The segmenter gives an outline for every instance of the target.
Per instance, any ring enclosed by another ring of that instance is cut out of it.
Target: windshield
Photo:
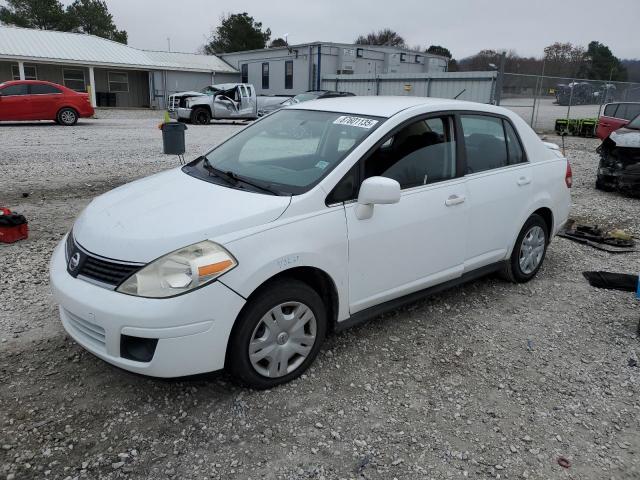
[[[296,95],[292,100],[293,103],[300,103],[316,99],[320,96],[316,93],[304,93],[302,94]]]
[[[223,172],[282,194],[300,194],[308,190],[344,159],[348,154],[381,124],[383,118],[330,112],[289,109],[278,111],[251,125],[201,158],[191,163],[184,169],[187,173],[209,181],[213,171]]]
[[[212,86],[208,86],[200,90],[200,94],[201,93],[209,95],[212,95],[217,92],[219,91],[219,89]]]
[[[626,125],[626,128],[635,129],[640,130],[640,115],[638,115]]]

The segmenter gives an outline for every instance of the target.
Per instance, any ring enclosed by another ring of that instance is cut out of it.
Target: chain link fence
[[[640,102],[640,83],[616,82],[562,77],[505,73],[502,82],[500,105],[517,113],[538,132],[553,132],[556,128],[556,121],[562,127],[567,128],[571,125],[571,133],[586,135],[590,135],[600,114],[607,103],[614,102]],[[583,122],[585,127],[580,131]]]

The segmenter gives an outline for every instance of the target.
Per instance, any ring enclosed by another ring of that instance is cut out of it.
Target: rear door
[[[46,84],[30,84],[30,98],[32,109],[31,115],[33,119],[52,120],[56,118],[57,111],[60,108],[63,97],[63,93],[59,88]]]
[[[31,104],[29,96],[29,89],[27,84],[11,84],[0,89],[0,120],[27,120],[31,119]]]
[[[503,260],[511,247],[515,236],[521,227],[521,219],[527,215],[531,196],[532,169],[526,158],[522,145],[514,127],[507,118],[495,115],[470,113],[459,115],[464,138],[467,189],[470,212],[466,243],[465,272]]]

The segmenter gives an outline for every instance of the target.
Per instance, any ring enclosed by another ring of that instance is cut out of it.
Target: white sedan
[[[51,260],[51,284],[64,327],[76,341],[98,357],[127,370],[158,377],[176,377],[226,368],[238,381],[255,388],[269,388],[299,376],[313,362],[327,333],[342,329],[439,290],[497,271],[513,282],[531,281],[542,265],[549,242],[569,216],[571,168],[556,146],[543,143],[520,117],[500,107],[451,100],[413,97],[349,97],[307,102],[268,115],[189,164],[125,185],[95,199],[81,214],[70,232],[56,249]]]

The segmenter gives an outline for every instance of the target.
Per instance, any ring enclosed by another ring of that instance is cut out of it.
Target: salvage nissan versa
[[[509,281],[526,282],[536,275],[542,264],[549,241],[567,219],[570,205],[571,168],[556,146],[543,143],[519,116],[499,107],[449,100],[409,97],[349,97],[306,102],[268,115],[187,165],[125,185],[99,197],[85,209],[55,251],[51,263],[51,284],[65,329],[82,346],[105,361],[134,372],[161,377],[173,377],[225,369],[249,387],[268,388],[297,377],[312,363],[327,335],[419,297],[492,272],[501,272]]]

